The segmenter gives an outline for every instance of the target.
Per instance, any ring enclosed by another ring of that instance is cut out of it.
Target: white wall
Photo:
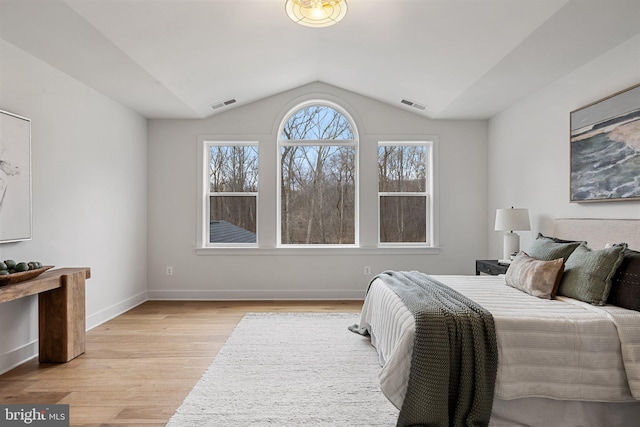
[[[87,328],[93,327],[146,299],[146,119],[0,39],[0,109],[30,118],[32,122],[33,237],[31,241],[0,244],[0,259],[35,260],[59,267],[90,267],[92,274],[86,285]],[[0,304],[0,373],[37,353],[37,296]]]
[[[473,273],[477,256],[486,250],[487,196],[486,175],[487,121],[432,121],[410,112],[321,83],[314,83],[244,106],[238,107],[204,120],[149,120],[149,206],[148,271],[150,298],[200,298],[223,299],[280,298],[361,298],[371,277],[363,275],[363,266],[370,266],[373,273],[388,269],[417,269],[432,273]],[[263,162],[276,162],[277,129],[284,115],[300,101],[323,98],[339,103],[354,117],[360,134],[361,244],[370,247],[376,244],[377,198],[376,154],[378,140],[421,138],[436,134],[439,141],[439,219],[440,253],[434,255],[400,252],[348,251],[325,254],[271,250],[258,253],[199,255],[195,253],[197,242],[197,155],[199,135],[208,135],[218,139],[259,140],[261,154],[259,221],[262,242],[275,242],[276,194],[275,168],[265,168]],[[166,266],[173,266],[173,276],[165,275]]]
[[[485,228],[489,231],[489,256],[496,258],[501,255],[502,242],[501,233],[492,231],[496,208],[513,206],[528,208],[531,216],[532,232],[521,232],[521,247],[525,248],[539,232],[551,234],[553,218],[640,218],[640,202],[632,201],[592,203],[569,203],[569,112],[636,84],[640,83],[640,36],[636,36],[623,44],[500,113],[489,121],[489,176],[488,220]]]

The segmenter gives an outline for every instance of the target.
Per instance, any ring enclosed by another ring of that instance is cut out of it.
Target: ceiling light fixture
[[[348,7],[347,0],[287,0],[285,6],[286,12],[290,19],[301,25],[309,27],[327,27],[336,24],[346,15]]]

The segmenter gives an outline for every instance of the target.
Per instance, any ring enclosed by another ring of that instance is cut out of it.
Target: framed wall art
[[[5,111],[0,110],[0,243],[30,240],[32,236],[32,205],[31,182],[31,120]]]
[[[639,84],[571,112],[570,119],[570,202],[587,202],[633,200],[640,200],[640,84]]]

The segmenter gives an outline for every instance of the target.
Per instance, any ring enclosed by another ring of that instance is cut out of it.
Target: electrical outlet
[[[364,273],[365,275],[369,275],[371,274],[371,270],[369,266],[365,266],[364,269]]]
[[[166,275],[171,276],[173,275],[173,270],[172,266],[167,266],[166,269]]]

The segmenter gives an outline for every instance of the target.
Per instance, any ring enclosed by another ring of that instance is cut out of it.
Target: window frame
[[[260,176],[259,167],[260,163],[259,154],[259,145],[258,141],[244,141],[214,140],[204,139],[202,143],[203,167],[201,176],[202,180],[202,210],[203,215],[201,223],[202,231],[201,241],[202,243],[202,248],[258,248],[260,243],[259,222],[259,208]],[[213,192],[210,190],[209,175],[209,160],[210,148],[217,146],[251,146],[255,147],[258,155],[258,191],[254,192]],[[210,197],[255,197],[256,227],[256,241],[252,243],[214,242],[210,242],[210,210],[211,206],[210,201]]]
[[[272,257],[291,256],[338,256],[436,255],[440,253],[439,228],[439,135],[431,133],[415,133],[411,134],[370,132],[364,136],[358,135],[359,143],[357,161],[357,211],[356,224],[359,237],[359,246],[305,247],[276,247],[277,212],[279,200],[277,178],[278,152],[277,141],[281,132],[278,128],[281,119],[275,119],[273,131],[266,134],[244,134],[224,135],[204,132],[195,134],[193,150],[196,154],[194,179],[197,188],[194,195],[196,207],[195,225],[192,237],[194,252],[197,256],[264,256]],[[378,213],[372,212],[378,208],[377,161],[378,141],[394,141],[403,142],[404,140],[419,141],[432,141],[433,145],[433,180],[432,211],[433,246],[381,246],[377,245],[379,232]],[[257,246],[246,247],[206,246],[208,228],[205,227],[205,194],[207,179],[208,158],[205,154],[204,142],[221,142],[232,143],[245,142],[259,145],[259,184],[257,230],[258,231]],[[288,107],[284,108],[279,117],[285,117],[286,112],[295,110],[291,105],[301,106],[301,102],[291,102]],[[353,119],[358,117],[342,109],[338,109],[354,123],[361,123]],[[330,103],[332,107],[339,107],[342,100],[330,98],[336,103]],[[354,132],[362,132],[361,128],[354,128]]]
[[[359,217],[360,191],[359,183],[360,179],[360,166],[359,135],[355,120],[345,109],[338,104],[324,99],[311,99],[296,105],[285,114],[278,128],[276,150],[276,159],[277,165],[276,172],[277,180],[276,191],[277,195],[276,206],[276,248],[287,249],[309,249],[360,248]],[[350,244],[292,244],[282,243],[282,159],[281,155],[282,147],[289,146],[301,146],[299,145],[320,146],[340,146],[353,147],[355,151],[354,207],[354,243]],[[333,109],[343,116],[350,123],[353,133],[354,139],[319,140],[303,139],[290,140],[281,138],[286,123],[300,110],[317,105]]]
[[[432,248],[436,247],[438,239],[436,234],[435,189],[436,173],[435,166],[435,148],[436,144],[433,139],[424,139],[426,140],[386,141],[378,141],[376,149],[376,160],[377,172],[379,167],[378,158],[380,147],[387,146],[424,146],[426,149],[426,157],[425,161],[426,173],[425,191],[421,192],[410,191],[400,192],[380,192],[380,177],[379,172],[376,173],[377,203],[377,244],[379,248]],[[425,242],[381,242],[381,198],[384,197],[407,197],[416,196],[425,197],[425,202],[426,206],[425,213],[425,225],[426,231]]]

